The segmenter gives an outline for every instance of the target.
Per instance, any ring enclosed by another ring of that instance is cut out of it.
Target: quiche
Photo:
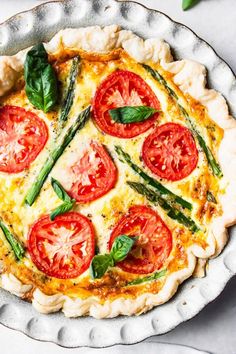
[[[219,254],[227,242],[227,228],[236,222],[236,181],[235,177],[236,153],[236,122],[230,115],[224,98],[215,90],[206,88],[206,68],[199,63],[186,59],[174,61],[168,44],[156,38],[144,40],[131,32],[114,25],[103,28],[98,26],[59,31],[49,43],[39,43],[12,56],[0,57],[0,287],[32,303],[39,312],[49,313],[61,310],[68,317],[89,315],[98,318],[104,318],[143,313],[169,300],[182,282],[193,275],[204,276],[207,260]]]

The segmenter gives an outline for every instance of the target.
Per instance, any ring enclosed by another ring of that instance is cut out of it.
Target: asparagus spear
[[[187,121],[189,127],[196,138],[205,155],[214,175],[220,178],[221,177],[223,176],[220,166],[217,162],[209,147],[207,145],[204,139],[200,134],[197,128],[187,112],[182,106],[179,102],[179,99],[177,95],[174,91],[168,84],[164,78],[158,72],[158,71],[153,69],[149,66],[145,64],[143,64],[143,66],[152,76],[155,79],[161,84],[162,84],[170,95],[176,102]]]
[[[0,218],[0,227],[5,237],[9,243],[17,259],[20,260],[23,258],[25,251],[22,245],[21,244],[10,231]]]
[[[178,100],[178,97],[174,90],[170,87],[168,85],[165,79],[160,75],[158,71],[153,69],[149,66],[145,64],[142,64],[143,67],[150,73],[152,77],[156,80],[162,85],[163,85],[170,95],[171,96],[175,99]]]
[[[180,211],[174,208],[165,200],[157,193],[143,184],[141,183],[134,182],[130,182],[128,181],[127,183],[129,186],[140,194],[144,195],[149,201],[155,204],[159,204],[166,212],[167,210],[167,215],[174,220],[178,221],[181,224],[187,227],[190,231],[195,232],[199,231],[200,230],[198,226],[196,224],[191,218],[186,216]]]
[[[192,210],[192,204],[175,194],[165,187],[159,182],[148,175],[138,166],[132,162],[131,158],[129,154],[123,151],[123,149],[119,146],[115,146],[115,150],[117,154],[123,163],[125,161],[134,171],[146,181],[147,181],[149,185],[155,188],[157,192],[160,196],[163,195],[166,200],[174,204],[177,204],[189,210]]]
[[[181,106],[183,105],[178,104],[179,107],[186,119],[187,123],[193,134],[196,138],[198,141],[200,146],[204,152],[207,159],[209,165],[210,165],[214,175],[218,177],[222,177],[223,175],[221,169],[219,165],[215,159],[211,151],[206,144],[205,140],[203,138],[198,131],[197,127],[196,126],[188,114],[184,107]]]
[[[59,119],[59,122],[63,124],[67,119],[72,106],[75,94],[75,86],[76,80],[80,67],[80,57],[78,56],[72,60],[72,62],[69,77],[69,83],[66,95],[64,101],[62,105],[61,111]]]
[[[25,199],[26,204],[31,206],[39,195],[40,191],[48,176],[55,164],[66,148],[72,140],[78,131],[83,128],[90,114],[90,106],[89,106],[79,114],[76,120],[70,127],[66,132],[62,140],[55,148],[55,149],[50,152],[48,157],[31,187],[28,192]]]
[[[207,195],[206,196],[208,201],[213,203],[216,204],[217,204],[217,201],[215,197],[212,193],[211,191],[207,191]]]
[[[152,274],[151,275],[140,278],[137,278],[127,283],[127,286],[133,285],[137,285],[145,282],[152,281],[158,279],[162,277],[166,274],[166,270],[161,270],[163,271],[159,271]]]

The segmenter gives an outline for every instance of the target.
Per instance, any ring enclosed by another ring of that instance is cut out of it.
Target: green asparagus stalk
[[[172,97],[176,100],[178,100],[178,97],[174,90],[170,87],[168,85],[166,81],[157,70],[152,69],[149,65],[143,64],[142,65],[146,70],[146,71],[150,73],[152,77],[156,80],[162,85],[163,85],[170,95]]]
[[[148,200],[154,204],[157,204],[166,211],[168,216],[172,219],[187,227],[190,231],[195,232],[199,231],[200,230],[198,226],[196,224],[191,218],[186,216],[180,211],[174,208],[165,200],[157,193],[143,184],[141,183],[133,182],[129,182],[128,180],[127,184],[133,189],[140,194],[144,195]]]
[[[72,140],[78,131],[83,128],[90,114],[90,106],[84,110],[80,113],[76,120],[70,127],[66,132],[62,140],[55,148],[55,149],[50,152],[48,157],[31,187],[28,192],[25,199],[25,203],[31,206],[35,201],[39,194],[42,187],[55,164],[66,148]]]
[[[138,166],[132,162],[131,158],[129,154],[123,151],[123,149],[119,146],[115,146],[115,150],[118,156],[122,162],[126,162],[131,168],[151,186],[155,188],[157,193],[172,204],[177,204],[184,208],[189,209],[187,210],[192,210],[192,204],[185,200],[181,197],[175,194],[165,187],[159,182],[148,175]]]
[[[211,167],[213,174],[219,178],[223,176],[220,166],[217,162],[213,154],[210,149],[207,145],[204,139],[200,134],[196,126],[193,121],[190,117],[186,110],[182,106],[179,102],[179,99],[177,95],[174,91],[168,84],[164,78],[158,72],[158,71],[153,69],[149,66],[145,64],[143,64],[143,66],[152,76],[155,79],[162,85],[163,85],[172,98],[175,100],[177,104],[187,121],[187,123],[193,134],[197,140],[205,155],[209,165]]]
[[[212,203],[217,204],[217,201],[214,195],[213,195],[211,191],[207,191],[207,196],[206,194],[207,200],[207,201]]]
[[[205,140],[203,138],[198,131],[198,130],[195,124],[192,120],[187,112],[183,106],[179,104],[178,105],[183,114],[186,119],[187,123],[193,134],[196,138],[197,139],[200,146],[204,152],[209,165],[210,165],[214,175],[220,178],[221,177],[223,176],[221,169],[219,165],[215,159],[211,151],[206,144]]]
[[[146,282],[155,280],[160,278],[164,276],[165,276],[165,275],[167,271],[165,270],[161,270],[163,271],[159,271],[152,274],[151,275],[140,278],[137,278],[127,283],[127,286],[136,285]]]
[[[78,56],[72,60],[72,62],[69,77],[69,83],[66,95],[64,101],[62,105],[61,112],[59,118],[59,122],[63,124],[67,119],[70,112],[71,108],[72,107],[75,94],[75,89],[76,79],[80,69],[80,57]]]
[[[15,237],[10,231],[1,219],[0,220],[0,227],[4,235],[11,247],[17,259],[20,260],[23,258],[25,251],[22,245]]]

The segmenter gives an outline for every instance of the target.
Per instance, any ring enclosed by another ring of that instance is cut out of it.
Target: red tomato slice
[[[111,235],[109,243],[109,249],[111,249],[115,238],[123,234],[133,237],[138,236],[138,239],[129,254],[124,261],[117,263],[118,267],[127,272],[139,274],[146,274],[151,273],[161,268],[171,252],[172,246],[172,236],[170,231],[157,213],[149,207],[145,206],[134,206],[129,209],[129,213],[121,218],[115,227]]]
[[[186,177],[196,168],[198,161],[198,151],[193,137],[189,129],[179,124],[173,123],[168,123],[161,125],[145,139],[142,151],[142,156],[145,163],[153,173],[162,178],[172,181],[180,180]]]
[[[105,148],[100,144],[92,140],[80,153],[75,155],[76,160],[64,173],[65,182],[61,183],[68,192],[68,194],[78,202],[83,203],[90,202],[99,198],[113,188],[117,180],[117,169]],[[68,183],[70,183],[70,187],[68,187]]]
[[[158,112],[144,122],[126,124],[116,123],[112,120],[108,111],[117,107],[146,105],[160,110],[160,103],[152,90],[142,78],[136,74],[132,72],[121,70],[117,70],[106,78],[99,86],[96,92],[93,104],[93,117],[98,127],[104,132],[110,135],[122,138],[131,138],[141,134],[148,130],[154,123],[158,116]]]
[[[10,173],[18,173],[29,167],[44,147],[48,138],[48,130],[44,121],[35,114],[17,106],[5,106],[0,109],[0,171]]]
[[[39,270],[49,276],[62,279],[77,277],[87,270],[94,255],[95,245],[95,238],[93,226],[89,220],[84,216],[75,212],[71,212],[57,216],[54,221],[50,220],[49,216],[44,216],[37,220],[31,227],[28,237],[28,250],[33,262]]]

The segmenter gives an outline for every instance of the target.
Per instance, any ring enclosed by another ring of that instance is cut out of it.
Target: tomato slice
[[[0,109],[0,171],[10,173],[18,173],[29,167],[44,147],[48,138],[48,130],[44,121],[35,114],[17,106],[5,106]]]
[[[69,167],[63,171],[63,175],[59,179],[61,183],[70,196],[78,202],[83,203],[94,201],[104,195],[113,188],[117,180],[117,169],[110,156],[104,147],[97,142],[92,140],[92,141],[88,143],[79,151],[70,156],[71,163]]]
[[[154,123],[158,116],[158,112],[144,122],[126,124],[116,123],[112,120],[108,110],[124,106],[137,106],[144,105],[152,107],[156,109],[160,109],[160,103],[152,90],[146,82],[139,76],[133,72],[122,70],[117,70],[106,78],[99,86],[96,92],[93,104],[93,118],[98,127],[104,132],[110,135],[122,138],[131,138],[141,134],[148,130]]]
[[[88,269],[95,250],[95,237],[93,227],[89,219],[78,213],[74,212],[70,212],[57,216],[54,221],[51,221],[49,216],[44,216],[37,220],[31,227],[28,237],[28,250],[33,262],[39,270],[49,276],[62,279],[71,278],[76,278]]]
[[[161,125],[145,139],[142,150],[142,156],[145,163],[153,173],[162,178],[172,181],[180,180],[186,177],[196,168],[198,161],[198,153],[195,141],[189,129],[177,123],[167,123],[162,125]]]
[[[149,207],[145,206],[134,206],[129,209],[128,214],[122,217],[115,227],[111,235],[109,243],[109,249],[111,249],[115,238],[123,234],[133,237],[138,236],[138,238],[130,253],[124,261],[117,263],[118,267],[127,272],[139,274],[146,274],[151,273],[161,268],[171,252],[172,246],[172,236],[170,231],[157,213]]]

